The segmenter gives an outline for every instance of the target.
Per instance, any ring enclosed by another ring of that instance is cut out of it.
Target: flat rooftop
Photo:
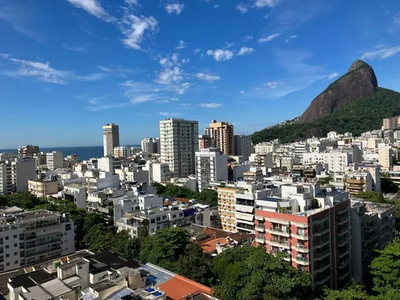
[[[56,218],[61,216],[57,213],[46,210],[36,210],[34,211],[26,211],[18,213],[13,213],[2,216],[0,216],[0,225],[15,224],[16,224],[33,221],[36,220],[44,220],[50,218]]]

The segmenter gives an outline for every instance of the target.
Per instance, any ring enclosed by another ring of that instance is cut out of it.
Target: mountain
[[[298,121],[302,123],[306,122],[310,122],[328,115],[334,112],[340,108],[351,103],[355,100],[373,95],[378,85],[374,70],[368,64],[361,60],[356,60],[352,65],[346,74],[335,81],[329,87],[313,100],[308,108],[299,119]]]
[[[282,143],[287,143],[305,139],[313,136],[320,137],[326,136],[328,132],[333,131],[340,133],[350,132],[355,135],[359,135],[364,132],[381,128],[383,119],[394,116],[400,115],[400,93],[383,88],[377,87],[377,81],[374,73],[371,67],[362,61],[356,61],[349,70],[348,73],[333,83],[320,95],[313,102],[330,90],[334,91],[332,94],[340,93],[347,103],[341,99],[336,102],[341,104],[336,105],[330,114],[319,117],[312,116],[312,121],[306,122],[300,118],[289,121],[255,132],[252,136],[252,140],[254,144],[279,138]],[[362,94],[358,99],[352,99],[356,94],[356,90]],[[370,86],[374,87],[372,94],[368,95]],[[301,117],[305,116],[313,105],[313,103]],[[349,87],[349,93],[342,87],[345,85]],[[355,80],[353,81],[347,81],[346,76]],[[357,87],[361,83],[365,88]],[[325,106],[330,106],[334,102],[330,102]],[[366,83],[368,78],[369,84]],[[335,86],[339,84],[339,88]]]

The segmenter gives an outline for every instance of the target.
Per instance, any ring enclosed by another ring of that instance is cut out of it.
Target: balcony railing
[[[261,232],[265,232],[265,227],[261,226],[255,226],[255,230]]]

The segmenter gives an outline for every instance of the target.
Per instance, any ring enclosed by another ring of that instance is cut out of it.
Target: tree
[[[370,267],[373,278],[374,285],[373,289],[374,291],[383,295],[389,292],[389,291],[393,292],[393,290],[400,294],[400,243],[393,241],[383,250],[378,250],[379,255],[373,260]]]
[[[384,199],[382,191],[379,192],[378,203],[385,203],[385,199]]]
[[[399,190],[398,186],[394,183],[392,179],[386,177],[382,177],[381,180],[381,190],[385,193],[397,193]]]
[[[326,296],[325,300],[372,300],[373,298],[366,293],[363,286],[358,285],[353,281],[351,286],[347,289],[341,290],[326,290],[326,292],[325,296]]]
[[[312,299],[311,278],[309,274],[298,271],[278,257],[265,253],[263,247],[240,247],[231,249],[225,251],[215,258],[213,271],[219,283],[215,288],[215,296],[222,299],[234,299],[243,300],[252,299],[256,300],[269,299]]]
[[[212,262],[212,257],[208,254],[204,254],[200,246],[193,243],[191,243],[186,246],[185,254],[179,257],[178,261],[173,265],[173,271],[181,275],[189,278],[195,281],[203,284],[209,286],[213,283]]]
[[[140,255],[141,261],[148,262],[158,265],[162,267],[171,269],[174,263],[178,260],[180,256],[185,254],[186,246],[190,243],[189,236],[188,232],[184,229],[180,228],[173,228],[167,229],[157,230],[154,235],[148,237],[144,239],[141,249]]]
[[[312,209],[316,209],[320,207],[318,200],[316,198],[312,198],[311,201],[311,207]]]

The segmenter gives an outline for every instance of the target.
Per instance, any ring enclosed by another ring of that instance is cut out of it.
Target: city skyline
[[[262,0],[232,1],[223,0],[167,1],[120,0],[112,3],[102,0],[80,0],[42,1],[40,7],[32,2],[3,0],[0,4],[0,31],[4,40],[0,49],[0,86],[3,111],[2,122],[13,126],[1,126],[0,133],[6,138],[0,145],[4,149],[33,144],[43,147],[94,146],[102,144],[102,133],[99,129],[104,123],[117,123],[121,129],[120,136],[122,145],[139,144],[142,138],[159,135],[159,121],[171,116],[199,122],[199,133],[203,133],[211,120],[227,121],[235,126],[235,134],[250,134],[271,125],[300,115],[315,96],[346,71],[351,62],[358,58],[364,59],[375,68],[380,86],[398,90],[396,63],[400,62],[399,52],[400,4],[395,1],[381,1],[377,4],[358,0],[350,1],[309,1],[300,5],[296,1]]]

